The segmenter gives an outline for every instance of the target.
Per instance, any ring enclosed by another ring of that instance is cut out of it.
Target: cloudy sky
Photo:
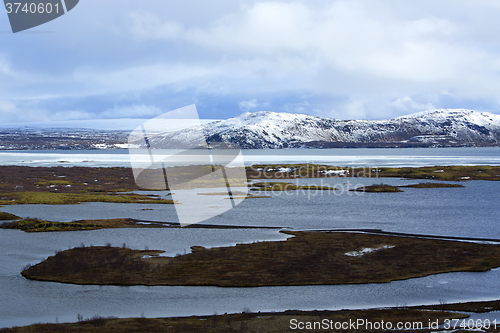
[[[343,119],[383,119],[436,108],[463,108],[500,113],[500,2],[496,0],[370,1],[300,0],[292,1],[215,0],[82,0],[73,10],[60,18],[25,32],[12,34],[6,12],[0,15],[0,118],[3,123],[16,122],[116,118],[151,118],[168,111],[195,103],[202,118],[222,119],[235,116],[243,112],[264,110],[299,113]]]

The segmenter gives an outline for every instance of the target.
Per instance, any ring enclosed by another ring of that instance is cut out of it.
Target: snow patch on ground
[[[326,175],[330,175],[334,174],[335,175],[342,176],[350,173],[349,172],[348,170],[322,170],[318,172],[325,174]]]
[[[354,251],[348,252],[343,255],[347,256],[354,257],[359,257],[364,255],[370,253],[381,250],[385,249],[394,248],[395,246],[384,245],[376,248],[364,248],[358,251]]]

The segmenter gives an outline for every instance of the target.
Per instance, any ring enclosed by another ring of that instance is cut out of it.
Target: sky
[[[0,13],[0,122],[7,123],[126,118],[151,118],[187,105],[195,104],[202,119],[226,119],[245,112],[266,111],[299,113],[341,119],[385,119],[437,108],[461,108],[500,113],[500,4],[497,0],[452,1],[348,0],[259,1],[251,0],[82,0],[73,10],[50,22],[23,32],[12,34],[6,13]]]

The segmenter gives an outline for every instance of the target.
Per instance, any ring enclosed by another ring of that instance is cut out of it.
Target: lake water
[[[499,182],[483,181],[475,181],[461,182],[466,188],[438,188],[432,189],[404,188],[404,193],[367,193],[346,191],[347,189],[381,182],[393,185],[417,184],[420,180],[404,180],[393,178],[342,178],[304,179],[291,181],[298,184],[316,184],[337,187],[339,191],[298,191],[265,193],[273,197],[269,199],[247,199],[233,209],[203,222],[208,224],[254,226],[290,227],[296,229],[332,229],[353,228],[364,229],[371,228],[394,232],[485,238],[500,238],[500,207],[498,203],[500,199]],[[132,218],[164,222],[178,222],[173,205],[101,203],[84,203],[76,205],[24,205],[4,206],[0,210],[20,216],[67,222],[80,219],[117,218]]]
[[[83,286],[25,280],[19,273],[26,264],[40,262],[55,252],[82,244],[120,246],[124,243],[131,248],[165,250],[167,255],[188,252],[191,245],[225,246],[262,240],[285,240],[287,236],[271,229],[127,229],[48,233],[25,233],[15,230],[0,230],[0,328],[37,322],[76,321],[78,313],[88,318],[95,315],[124,317],[145,315],[151,317],[241,312],[245,307],[255,311],[280,311],[290,309],[333,309],[426,304],[436,304],[443,300],[447,302],[500,299],[500,269],[484,273],[450,273],[383,284],[241,288],[196,287],[145,287]],[[394,185],[417,184],[418,180],[342,178],[296,180],[299,185],[304,183],[335,186],[339,191],[323,192],[275,192],[270,199],[248,199],[235,208],[204,222],[223,225],[279,226],[301,229],[373,228],[396,232],[500,239],[500,182],[472,181],[464,182],[465,188],[419,189],[405,188],[403,193],[363,193],[347,192],[350,188],[382,182]],[[244,152],[245,158],[254,163],[307,162],[354,166],[473,164],[500,164],[499,150],[495,148],[455,149],[377,149],[295,150]],[[0,210],[18,215],[65,221],[100,218],[131,217],[139,219],[176,222],[176,215],[173,205],[87,203],[76,205],[29,205],[3,206]],[[128,156],[118,152],[73,152],[59,153],[35,152],[31,157],[16,155],[29,153],[1,152],[0,164],[18,164],[17,160],[27,158],[34,161],[24,165],[62,165],[56,160],[71,160],[70,166],[90,163],[76,160],[90,157],[95,159],[94,165],[126,166]]]
[[[450,302],[469,300],[487,300],[500,298],[500,269],[484,273],[451,273],[383,284],[323,286],[237,288],[197,287],[148,287],[84,286],[25,280],[19,273],[25,264],[41,261],[56,250],[83,244],[103,245],[110,241],[114,246],[125,242],[133,248],[164,248],[170,253],[181,253],[192,244],[208,245],[213,244],[222,245],[236,242],[263,239],[285,239],[275,231],[250,229],[244,230],[160,229],[123,229],[118,231],[102,230],[67,233],[27,234],[16,230],[0,230],[0,260],[2,269],[0,275],[2,307],[0,314],[0,323],[2,327],[40,322],[76,321],[78,313],[88,318],[98,314],[103,316],[138,317],[142,312],[149,317],[197,315],[209,315],[214,313],[237,312],[247,308],[253,311],[283,311],[289,309],[334,309],[427,304],[436,304],[443,300]]]
[[[487,147],[483,148],[399,148],[337,149],[250,149],[241,150],[246,165],[257,164],[298,163],[312,163],[356,167],[411,166],[456,165],[500,165],[500,147]],[[98,166],[111,167],[115,166],[122,167],[131,167],[128,150],[102,150],[82,151],[78,150],[66,151],[60,151],[0,151],[0,165],[54,166],[83,166],[94,167]],[[157,150],[154,154],[165,155],[174,154],[180,152],[176,150]],[[142,156],[145,164],[151,159],[147,153]],[[192,155],[205,153],[194,150]],[[190,160],[196,160],[195,156]]]

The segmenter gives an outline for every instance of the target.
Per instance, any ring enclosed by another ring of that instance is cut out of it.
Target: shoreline
[[[432,235],[424,234],[419,234],[405,233],[385,231],[381,229],[304,229],[299,231],[314,232],[357,232],[369,234],[386,235],[393,236],[414,238],[431,239],[443,240],[460,241],[483,242],[487,242],[500,243],[500,239],[481,238],[471,237],[445,236]]]
[[[135,317],[124,318],[95,316],[91,318],[84,318],[79,315],[77,322],[63,323],[42,323],[23,326],[0,328],[1,333],[24,333],[36,331],[66,332],[70,333],[75,332],[129,332],[140,330],[151,332],[208,332],[266,332],[273,333],[290,331],[293,323],[321,322],[326,319],[330,323],[338,323],[362,320],[373,323],[383,321],[396,326],[398,322],[423,323],[421,328],[401,330],[393,329],[392,332],[431,332],[437,330],[435,324],[444,325],[454,319],[467,323],[472,314],[487,313],[500,310],[500,300],[484,301],[430,305],[375,308],[352,310],[289,310],[278,312],[252,312],[248,308],[239,313],[148,318],[144,317]],[[362,325],[352,329],[352,325],[342,332],[367,332],[366,328]],[[385,332],[388,330],[371,328],[369,332]],[[497,332],[496,328],[482,332]],[[482,325],[485,321],[471,320]],[[466,328],[463,332],[473,331]],[[496,323],[498,328],[500,323]]]
[[[25,232],[49,232],[72,231],[97,230],[104,229],[131,228],[191,228],[214,229],[273,229],[277,230],[287,228],[278,226],[251,226],[229,225],[221,225],[197,223],[183,226],[178,222],[166,222],[129,218],[104,219],[90,220],[78,220],[71,222],[48,221],[37,219],[23,219],[19,218],[18,220],[0,222],[0,229],[8,229],[21,230]]]

